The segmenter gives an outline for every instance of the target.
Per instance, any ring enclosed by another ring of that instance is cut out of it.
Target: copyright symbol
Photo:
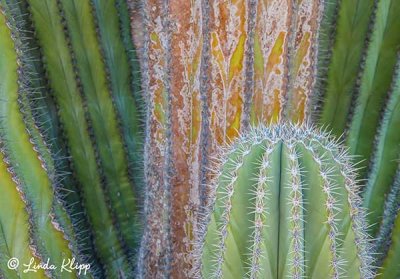
[[[19,260],[16,258],[12,258],[8,261],[7,265],[10,270],[16,270],[18,268],[19,264]]]

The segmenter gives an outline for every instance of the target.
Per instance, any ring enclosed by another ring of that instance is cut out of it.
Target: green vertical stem
[[[324,125],[328,125],[331,129],[334,135],[339,136],[345,131],[347,124],[348,114],[351,109],[350,107],[356,85],[357,77],[365,48],[369,23],[373,12],[374,0],[342,0],[339,7],[336,31],[336,36],[328,72],[326,89],[319,89],[324,91],[320,114],[319,124]]]
[[[99,164],[106,179],[106,192],[109,196],[111,204],[110,206],[118,224],[116,228],[131,255],[137,244],[138,228],[138,221],[136,215],[136,204],[135,195],[128,174],[128,168],[122,140],[120,133],[116,114],[107,84],[107,77],[96,34],[95,23],[89,0],[60,0],[69,32],[76,65],[82,86],[83,98],[88,110],[89,118],[89,129],[92,128],[99,159]]]
[[[121,246],[116,229],[114,225],[102,187],[101,176],[99,172],[94,149],[91,141],[85,116],[85,111],[76,77],[69,47],[61,17],[56,2],[49,0],[29,0],[30,9],[40,45],[42,50],[51,88],[58,106],[58,113],[67,138],[77,179],[80,183],[83,202],[92,227],[92,232],[97,253],[107,275],[125,277],[132,272]]]
[[[13,29],[13,24],[7,22],[2,11],[0,27],[0,49],[2,49],[0,60],[0,75],[2,79],[2,86],[0,90],[0,122],[1,130],[0,135],[3,142],[3,153],[6,157],[7,166],[12,170],[14,179],[18,180],[27,201],[30,220],[32,227],[31,232],[34,244],[43,258],[48,259],[56,266],[61,266],[64,259],[72,259],[73,255],[70,249],[70,244],[60,224],[64,225],[69,220],[61,220],[66,217],[54,195],[51,177],[51,163],[46,154],[43,143],[40,138],[29,132],[29,123],[25,123],[24,109],[20,105],[20,96],[30,93],[24,87],[25,77],[19,56],[21,51],[14,39],[17,35]],[[62,278],[76,278],[75,273],[65,273],[58,276]],[[55,271],[52,272],[55,277]]]
[[[350,126],[347,142],[350,149],[350,154],[360,155],[363,160],[359,166],[367,166],[372,154],[374,143],[374,139],[382,115],[381,115],[391,84],[396,63],[397,53],[400,48],[400,16],[400,2],[396,0],[383,0],[378,3],[374,27],[372,30],[371,42],[369,44],[357,100],[355,105],[355,109]],[[360,170],[360,177],[364,177],[366,170]]]

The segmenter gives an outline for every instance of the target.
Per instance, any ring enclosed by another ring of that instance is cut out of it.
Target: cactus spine
[[[53,187],[54,179],[54,167],[52,159],[44,142],[33,120],[30,108],[27,102],[27,96],[30,92],[29,74],[23,63],[25,58],[18,31],[8,8],[4,3],[0,1],[1,35],[0,41],[2,52],[0,67],[2,75],[2,84],[0,92],[2,103],[0,110],[1,119],[0,124],[1,130],[0,135],[2,144],[1,148],[2,158],[2,169],[10,173],[1,173],[5,182],[6,191],[13,193],[14,201],[13,208],[17,210],[16,212],[9,211],[9,208],[3,208],[4,213],[10,216],[17,214],[16,222],[28,222],[29,245],[19,242],[21,239],[10,237],[9,224],[2,225],[2,243],[7,247],[12,247],[7,250],[7,255],[12,257],[21,256],[25,259],[30,250],[36,260],[45,259],[50,259],[53,265],[61,266],[64,258],[72,259],[76,250],[76,245],[72,231],[70,221],[61,203],[55,195]],[[21,209],[22,204],[13,191],[12,186],[18,189],[28,214]],[[60,278],[76,278],[76,273],[62,274]],[[4,270],[13,278],[18,278],[19,274]],[[22,240],[26,241],[26,235],[22,233]],[[53,272],[52,276],[60,276]],[[17,247],[22,244],[26,247]],[[27,214],[29,219],[25,219]],[[11,177],[12,181],[7,180]]]
[[[322,88],[318,88],[322,95],[317,101],[322,101],[320,114],[317,122],[329,126],[335,136],[341,136],[348,126],[347,121],[352,110],[351,106],[353,98],[353,93],[357,85],[357,81],[366,45],[370,23],[373,13],[375,0],[364,0],[346,1],[328,1],[329,5],[334,5],[333,9],[337,11],[331,13],[333,19],[330,19],[327,14],[326,23],[331,20],[332,24],[322,30],[321,43],[322,48],[329,58],[320,59],[327,64],[320,64],[320,70],[325,71],[327,68],[327,76],[321,76]],[[335,29],[331,28],[335,25]]]
[[[374,137],[379,125],[381,118],[381,113],[385,106],[385,102],[387,98],[396,64],[396,60],[400,46],[400,35],[397,31],[400,26],[400,19],[398,15],[400,12],[400,3],[397,1],[387,1],[379,1],[377,5],[374,27],[366,55],[364,67],[360,81],[360,86],[356,102],[355,110],[351,122],[348,135],[348,145],[352,154],[361,155],[366,161],[360,165],[366,167],[373,150]],[[360,172],[363,177],[365,170]]]
[[[378,273],[382,272],[382,276],[397,276],[400,269],[393,260],[398,256],[394,224],[394,220],[399,213],[399,208],[392,205],[393,193],[398,187],[396,173],[399,168],[400,151],[399,146],[400,138],[396,127],[400,124],[399,119],[399,63],[398,53],[400,46],[400,37],[397,31],[400,27],[400,20],[398,16],[400,9],[399,1],[381,0],[383,1],[339,1],[335,4],[338,16],[336,30],[331,29],[327,25],[322,32],[330,32],[333,36],[323,36],[322,40],[335,42],[332,49],[329,58],[322,60],[320,67],[330,69],[320,74],[317,88],[321,93],[321,98],[315,102],[322,106],[317,111],[315,120],[322,125],[328,127],[337,136],[344,135],[350,154],[359,156],[353,160],[359,162],[358,177],[365,179],[366,185],[363,191],[363,206],[367,209],[368,231],[372,236],[378,238],[376,244],[378,256],[378,265],[384,262],[383,269],[377,269]],[[325,49],[330,45],[325,43]]]
[[[144,37],[142,59],[143,85],[147,100],[147,123],[145,161],[147,194],[145,206],[146,224],[140,263],[142,276],[155,277],[165,273],[178,278],[188,276],[194,260],[189,255],[196,237],[199,215],[208,194],[204,186],[210,179],[208,158],[214,154],[222,144],[235,138],[241,133],[245,133],[251,124],[276,122],[287,117],[297,122],[304,122],[310,115],[312,90],[315,84],[318,31],[324,5],[320,0],[289,1],[181,1],[146,0],[142,7]],[[158,243],[166,243],[161,248]]]
[[[399,267],[400,251],[399,233],[400,225],[400,169],[399,167],[391,190],[387,197],[384,211],[376,242],[374,244],[378,260],[378,266],[383,268],[377,270],[379,273],[377,278],[398,278],[400,275],[400,265]]]
[[[137,193],[141,175],[132,175],[137,169],[141,142],[136,104],[131,89],[132,74],[120,27],[116,5],[107,6],[101,1],[27,1],[47,74],[50,90],[57,106],[57,112],[67,144],[75,177],[78,183],[78,191],[91,228],[85,237],[92,241],[100,267],[95,273],[110,276],[132,276],[140,229],[138,216]],[[106,12],[110,24],[105,26],[102,19]],[[116,69],[121,69],[121,74]],[[97,21],[99,16],[101,23]]]
[[[351,160],[344,148],[334,141],[326,134],[306,125],[301,127],[281,123],[268,128],[262,127],[253,129],[221,153],[216,162],[216,177],[212,187],[211,210],[205,219],[204,240],[197,245],[197,276],[204,278],[345,278],[373,278],[371,267],[372,259],[370,255],[371,247],[368,237],[365,233],[365,222],[363,210],[360,206],[359,187],[355,181],[356,174],[351,164]]]

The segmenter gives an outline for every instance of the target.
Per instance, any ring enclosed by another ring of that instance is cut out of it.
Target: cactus
[[[399,168],[390,193],[387,197],[382,223],[379,229],[376,242],[374,244],[378,260],[378,266],[383,267],[379,271],[377,278],[398,278],[400,275],[399,261],[400,253],[399,238],[400,214],[400,168]]]
[[[87,277],[124,278],[252,277],[318,277],[390,278],[399,277],[399,215],[400,138],[395,128],[399,125],[400,67],[399,2],[395,0],[235,0],[0,0],[0,182],[6,196],[0,198],[0,276],[8,278],[31,278],[20,269],[10,270],[6,261],[14,256],[23,261],[32,258],[36,264],[48,259],[58,266],[64,258],[76,257],[92,266]],[[326,134],[311,128],[308,122],[324,127],[348,146],[350,156]],[[71,278],[86,276],[41,270],[32,277]],[[371,246],[363,234],[371,234],[376,241]],[[271,182],[279,187],[271,190],[267,187]],[[221,147],[236,141],[228,150]],[[355,178],[366,182],[356,186]],[[220,158],[219,164],[213,163],[216,156]],[[278,214],[271,209],[279,206]],[[259,125],[272,127],[255,129]]]
[[[130,34],[129,24],[121,11],[121,1],[31,1],[1,0],[1,5],[5,20],[0,25],[2,29],[2,50],[3,74],[0,81],[3,106],[1,110],[1,139],[4,162],[11,173],[13,181],[7,182],[9,194],[16,196],[11,187],[15,184],[19,189],[22,201],[26,202],[27,216],[21,208],[22,204],[17,202],[3,214],[20,214],[18,221],[26,229],[15,245],[10,235],[10,223],[2,224],[1,250],[7,255],[1,262],[1,270],[8,279],[18,276],[6,267],[6,261],[14,255],[26,260],[29,250],[37,262],[49,260],[59,268],[63,261],[79,256],[79,263],[91,263],[91,275],[126,278],[133,276],[141,227],[139,219],[138,199],[143,177],[140,173],[142,139],[137,84],[138,73],[134,70],[136,61],[126,34]],[[76,274],[65,272],[60,275],[53,271],[49,276],[56,278],[75,278]],[[27,250],[3,251],[4,246],[24,245]],[[12,29],[13,38],[7,36],[7,29]],[[67,170],[72,170],[73,175],[62,175]],[[44,143],[43,137],[51,143],[50,147]],[[106,26],[104,16],[108,22]]]
[[[75,175],[80,185],[80,190],[92,230],[94,245],[103,270],[109,276],[116,274],[127,276],[133,272],[132,268],[140,230],[139,226],[136,194],[133,177],[128,168],[136,163],[128,163],[125,145],[129,147],[130,155],[139,151],[140,137],[137,130],[137,116],[131,116],[137,112],[130,90],[129,71],[118,75],[115,71],[115,63],[124,70],[129,70],[128,60],[119,30],[114,30],[119,26],[116,7],[104,6],[102,2],[78,1],[28,1],[38,39],[43,55],[51,89],[58,107],[58,112],[66,137]],[[110,13],[112,22],[109,26],[97,25],[96,18],[106,12]],[[120,54],[113,52],[115,43],[119,46]],[[101,38],[108,38],[113,35],[106,46]],[[49,25],[49,20],[55,24]]]
[[[37,262],[39,255],[44,259],[50,258],[53,264],[61,266],[64,257],[72,259],[77,250],[70,221],[60,201],[55,194],[53,189],[54,167],[52,159],[40,133],[32,120],[31,113],[27,100],[27,96],[31,90],[27,72],[23,65],[24,59],[23,50],[16,26],[7,8],[1,1],[0,6],[0,41],[2,52],[0,62],[0,68],[2,79],[2,84],[0,92],[2,103],[0,110],[1,119],[0,124],[0,130],[2,161],[1,165],[3,186],[13,199],[2,203],[2,223],[1,227],[2,235],[2,254],[11,257],[19,256],[25,260],[30,254]],[[11,234],[13,227],[7,218],[13,219],[14,213],[17,217],[14,225],[20,224],[27,230],[14,238]],[[19,274],[6,269],[1,270],[10,278],[18,278]],[[61,278],[74,278],[77,274],[62,274]],[[14,212],[9,210],[5,205],[10,205]],[[38,277],[43,276],[43,272],[39,272]],[[61,276],[53,273],[52,276]]]
[[[215,162],[216,177],[211,189],[210,210],[204,219],[204,239],[197,245],[196,256],[198,260],[195,270],[197,277],[208,278],[374,278],[371,268],[372,258],[370,254],[372,248],[365,233],[366,227],[364,212],[360,205],[359,186],[355,181],[356,173],[345,149],[325,133],[306,125],[300,127],[283,123],[266,128],[262,126],[253,129],[219,154]]]
[[[311,116],[311,96],[316,80],[317,50],[314,43],[318,40],[318,29],[324,6],[319,0],[291,1],[171,1],[149,0],[142,3],[144,37],[141,56],[143,77],[142,83],[147,103],[145,162],[146,199],[145,206],[145,229],[139,265],[142,276],[152,278],[168,274],[179,279],[188,276],[193,260],[189,255],[196,235],[198,219],[208,195],[204,185],[212,178],[207,169],[210,167],[208,158],[214,154],[220,145],[247,131],[251,124],[276,122],[286,118],[301,123]]]
[[[363,192],[363,205],[367,210],[367,218],[370,225],[368,231],[373,237],[377,237],[378,266],[383,263],[383,269],[376,270],[387,276],[396,276],[400,269],[392,260],[396,258],[396,242],[390,240],[395,237],[394,220],[400,210],[390,201],[397,186],[396,172],[399,168],[400,151],[399,146],[400,139],[397,130],[399,123],[399,60],[400,37],[397,31],[400,27],[400,20],[397,15],[400,11],[400,3],[396,1],[382,0],[384,1],[357,1],[356,5],[351,1],[342,1],[336,5],[338,16],[337,31],[331,33],[336,35],[330,41],[335,41],[330,58],[325,60],[323,66],[329,69],[327,73],[319,75],[319,89],[321,93],[315,119],[320,124],[328,127],[338,136],[343,134],[350,153],[359,157],[355,160],[360,168],[357,172],[359,178],[365,179],[365,188]],[[394,247],[390,248],[390,243],[394,243]]]
[[[335,11],[327,14],[327,26],[323,26],[322,34],[320,43],[322,47],[322,55],[327,55],[321,60],[320,70],[324,71],[324,75],[320,73],[319,80],[321,84],[318,89],[321,95],[315,100],[316,105],[320,106],[316,122],[329,126],[333,133],[337,136],[342,135],[348,125],[347,122],[352,109],[353,93],[357,84],[357,79],[365,51],[371,19],[373,14],[375,1],[371,0],[362,0],[350,1],[347,0],[343,1],[328,1],[330,9]]]

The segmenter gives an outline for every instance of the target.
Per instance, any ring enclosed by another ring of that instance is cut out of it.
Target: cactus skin
[[[382,110],[384,109],[385,102],[391,84],[392,78],[396,63],[397,54],[400,47],[400,35],[397,31],[400,27],[400,19],[398,16],[400,12],[400,3],[397,1],[378,1],[374,27],[370,42],[365,59],[365,63],[360,82],[361,82],[356,103],[354,114],[352,118],[347,139],[351,154],[361,155],[366,161],[362,162],[360,166],[367,166],[373,150],[374,136],[378,128]],[[360,176],[364,178],[364,173],[361,169]]]
[[[89,1],[68,1],[60,1],[62,7],[69,32],[76,65],[82,85],[83,99],[88,110],[89,127],[93,129],[93,135],[96,142],[95,146],[106,182],[106,192],[109,196],[112,212],[115,217],[120,230],[118,232],[123,240],[123,244],[130,249],[135,249],[137,241],[138,221],[135,214],[137,210],[134,189],[128,174],[128,167],[125,153],[111,96],[108,91],[105,68],[98,45],[94,22]],[[130,96],[129,90],[123,92],[118,90],[118,95]],[[78,13],[85,13],[86,17],[80,17]],[[132,107],[126,102],[127,109]],[[128,253],[133,256],[133,250]]]
[[[378,266],[381,267],[378,271],[379,273],[377,277],[378,278],[394,279],[400,277],[400,268],[399,264],[400,256],[400,238],[399,240],[400,233],[399,228],[400,230],[400,167],[399,167],[390,192],[387,197],[382,222],[377,235],[377,239],[374,244],[378,260]]]
[[[311,114],[310,109],[312,90],[315,84],[317,51],[313,46],[318,38],[318,27],[322,16],[323,2],[318,0],[283,1],[185,1],[148,0],[143,2],[141,9],[144,38],[137,43],[144,46],[141,56],[143,77],[142,82],[147,104],[147,116],[145,154],[145,168],[146,196],[145,207],[146,223],[139,263],[140,275],[152,278],[166,274],[176,278],[189,277],[193,261],[190,254],[198,229],[197,221],[208,194],[204,184],[212,178],[208,173],[208,158],[214,154],[222,144],[246,132],[251,123],[264,123],[289,118],[297,122],[305,121]],[[263,43],[268,32],[273,29],[281,15],[273,10],[279,5],[288,10],[285,20],[279,24],[279,32],[274,33],[273,42]],[[270,90],[271,85],[280,88],[277,95]],[[296,90],[288,90],[291,84],[296,86]],[[277,44],[276,48],[270,49],[272,44]],[[283,40],[279,33],[285,33]],[[132,12],[132,16],[136,16],[138,12]]]
[[[0,276],[11,279],[14,278],[46,278],[43,270],[39,270],[37,273],[31,274],[24,274],[22,265],[17,271],[11,270],[7,267],[8,260],[14,257],[18,258],[22,262],[29,262],[31,258],[35,258],[35,263],[39,263],[40,259],[35,256],[36,251],[33,250],[30,246],[30,237],[29,233],[31,228],[29,221],[29,215],[25,208],[26,206],[20,192],[18,192],[18,184],[15,183],[11,175],[8,171],[2,155],[0,155],[0,181],[2,193],[0,197],[1,206],[0,215]],[[13,217],[9,216],[12,211]],[[16,233],[16,228],[18,228],[18,233]]]
[[[134,185],[134,189],[138,192],[142,190],[143,186],[142,164],[143,138],[142,126],[145,122],[141,119],[143,111],[141,103],[142,99],[141,94],[140,79],[139,64],[136,57],[136,52],[131,42],[128,12],[129,12],[126,2],[122,0],[107,1],[103,0],[95,0],[91,2],[94,7],[94,15],[99,28],[99,36],[107,70],[111,94],[118,117],[121,131],[124,139],[125,147],[129,161],[129,173]]]
[[[129,167],[138,163],[129,161],[125,148],[132,145],[124,135],[127,125],[129,132],[134,132],[127,137],[136,144],[140,142],[136,114],[128,124],[126,115],[130,116],[137,111],[132,102],[126,102],[124,107],[119,106],[112,100],[123,99],[131,100],[130,79],[126,79],[126,72],[121,77],[122,81],[117,79],[115,88],[115,73],[108,73],[109,60],[116,57],[108,51],[102,52],[101,38],[104,26],[99,26],[95,19],[96,13],[104,13],[105,6],[95,7],[93,1],[45,1],[29,0],[28,2],[34,28],[42,54],[50,88],[57,105],[57,111],[67,144],[75,177],[78,182],[82,203],[91,226],[91,235],[96,255],[101,266],[98,276],[119,277],[128,277],[132,275],[140,228],[138,221],[138,211],[136,203],[136,189],[129,173]],[[112,39],[120,41],[111,43],[120,45],[119,51],[125,52],[120,35],[116,34]],[[129,63],[127,56],[120,53],[118,57],[121,67]],[[113,18],[109,29],[116,28],[115,22],[119,23],[118,19]],[[109,11],[113,16],[117,16],[116,12]],[[124,117],[122,122],[119,116]],[[131,151],[137,153],[137,149]],[[113,91],[116,87],[118,92]]]
[[[322,105],[316,113],[316,122],[323,126],[329,127],[336,136],[344,135],[350,154],[358,156],[357,160],[359,168],[357,177],[365,179],[366,183],[363,193],[363,206],[367,209],[368,232],[373,238],[377,237],[377,253],[382,253],[378,258],[378,265],[383,264],[383,269],[377,269],[385,276],[396,276],[400,269],[392,260],[396,258],[396,236],[392,235],[394,220],[398,214],[398,210],[391,206],[388,196],[391,192],[395,191],[397,183],[396,172],[399,168],[400,151],[398,127],[400,125],[399,104],[400,99],[399,62],[398,52],[400,47],[400,36],[398,32],[400,25],[400,5],[398,1],[383,0],[382,1],[340,1],[336,4],[339,16],[336,33],[334,37],[335,44],[332,50],[332,56],[328,59],[321,66],[329,69],[327,74],[321,73],[318,84],[321,95],[316,106]],[[328,45],[320,45],[326,49]]]
[[[211,187],[214,194],[210,200],[210,212],[204,220],[204,240],[197,244],[197,277],[210,278],[373,278],[371,267],[372,259],[370,255],[371,247],[368,237],[365,233],[365,222],[363,210],[360,206],[361,200],[358,194],[359,188],[355,181],[356,174],[351,164],[351,160],[344,148],[324,133],[306,125],[302,126],[281,123],[267,128],[263,127],[255,128],[222,152],[216,161],[216,178]]]
[[[369,22],[374,9],[374,0],[355,0],[357,1],[341,0],[337,5],[337,20],[333,22],[332,26],[336,26],[336,32],[332,33],[336,35],[333,40],[333,49],[331,45],[321,45],[321,49],[328,49],[332,48],[330,58],[326,65],[320,65],[323,71],[327,68],[327,76],[321,76],[323,86],[317,89],[321,92],[317,100],[322,103],[318,113],[319,115],[317,122],[323,125],[328,125],[334,135],[339,136],[343,134],[348,125],[347,123],[351,109],[351,104],[354,97],[353,93],[357,84],[357,79],[366,45],[367,36],[369,29]],[[323,33],[332,31],[324,29]]]
[[[80,200],[79,192],[68,160],[65,159],[69,157],[58,118],[56,105],[49,92],[41,57],[40,49],[35,39],[32,35],[34,31],[27,4],[25,1],[13,0],[7,0],[7,6],[14,19],[16,27],[19,31],[24,55],[20,58],[24,58],[22,62],[25,72],[29,74],[29,94],[24,95],[25,112],[31,111],[32,116],[25,117],[26,121],[38,127],[34,131],[38,129],[46,142],[54,162],[54,186],[57,195],[62,202],[72,221],[81,260],[81,262],[91,263],[91,272],[96,275],[98,266],[90,238],[86,234],[90,228]]]
[[[400,260],[400,237],[399,239],[400,233],[400,214],[397,213],[397,215],[392,232],[391,243],[390,248],[387,253],[387,255],[382,265],[382,270],[377,270],[380,274],[375,278],[380,279],[395,279],[399,278],[400,274],[400,268],[399,264]]]
[[[17,214],[16,222],[21,222],[28,215],[29,236],[29,245],[14,250],[19,243],[18,237],[10,238],[10,224],[5,223],[2,227],[2,243],[8,247],[13,247],[7,250],[8,256],[14,257],[20,255],[26,260],[26,256],[18,254],[31,252],[38,261],[39,254],[42,259],[49,258],[53,265],[60,266],[65,258],[73,259],[75,247],[70,221],[60,202],[55,195],[53,187],[54,169],[52,159],[44,142],[37,128],[33,122],[27,101],[27,96],[30,92],[28,74],[22,63],[26,60],[22,57],[24,54],[16,25],[9,13],[7,6],[4,2],[0,2],[1,34],[0,41],[2,52],[0,63],[1,81],[2,85],[0,92],[2,103],[0,109],[1,120],[0,127],[2,162],[3,171],[6,167],[8,173],[2,173],[7,191],[12,193],[12,185],[16,187],[21,195],[19,200],[14,195],[16,212],[12,212],[9,208],[3,208],[4,213],[10,216]],[[53,275],[62,278],[78,278],[75,273],[56,275],[53,270]],[[26,212],[21,211],[21,201],[23,200]],[[19,274],[10,274],[11,278],[17,278]],[[27,236],[22,233],[22,239]],[[12,272],[5,269],[5,273]],[[7,179],[11,177],[13,182]]]
[[[397,63],[397,69],[393,79],[392,87],[388,94],[389,96],[377,134],[375,141],[375,149],[372,158],[364,195],[364,205],[368,210],[368,220],[371,225],[370,232],[375,237],[382,221],[383,211],[384,210],[385,198],[391,190],[393,184],[395,180],[396,171],[399,167],[400,151],[400,136],[398,129],[400,122],[400,57]]]

